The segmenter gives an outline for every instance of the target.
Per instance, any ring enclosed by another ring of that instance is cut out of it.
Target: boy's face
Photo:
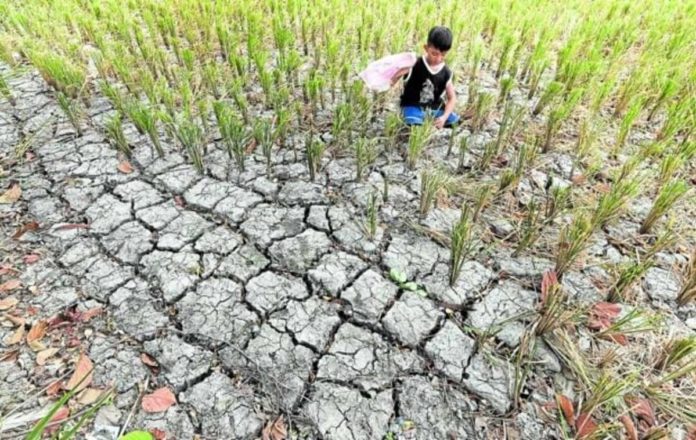
[[[428,64],[432,66],[441,64],[444,60],[448,51],[442,51],[430,45],[426,44],[424,47],[426,54],[426,60]]]

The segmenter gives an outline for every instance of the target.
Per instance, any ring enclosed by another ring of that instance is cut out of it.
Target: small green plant
[[[601,228],[617,218],[625,208],[629,201],[638,193],[640,186],[640,180],[636,177],[628,177],[618,178],[611,187],[609,191],[601,195],[593,213],[592,224],[594,228]]]
[[[4,97],[5,98],[14,106],[16,103],[15,98],[14,98],[7,82],[4,74],[0,73],[0,97]]]
[[[489,167],[493,161],[498,155],[498,147],[496,141],[490,141],[485,144],[483,151],[479,159],[475,165],[475,169],[480,172],[485,172]]]
[[[115,115],[106,121],[105,126],[106,133],[115,146],[117,150],[124,154],[125,156],[130,157],[132,153],[132,151],[124,135],[120,113],[116,113]]]
[[[518,235],[518,243],[512,255],[515,257],[519,256],[522,252],[530,247],[539,237],[543,227],[543,222],[541,214],[541,210],[537,202],[533,199],[526,205],[526,212],[524,217],[520,224]]]
[[[464,169],[464,167],[466,156],[469,150],[469,136],[465,136],[461,138],[459,144],[458,153],[458,157],[457,172],[461,173]]]
[[[696,336],[689,336],[682,338],[671,338],[663,345],[654,364],[654,368],[661,371],[664,371],[678,365],[682,361],[696,355]]]
[[[461,208],[460,218],[452,228],[450,236],[451,240],[450,265],[450,270],[449,281],[451,286],[454,286],[459,278],[462,268],[464,262],[473,249],[471,237],[472,235],[472,226],[469,209],[466,205]]]
[[[546,199],[544,212],[545,214],[545,223],[549,224],[565,209],[570,205],[571,191],[570,187],[553,186],[552,184],[548,184],[546,190],[545,199]]]
[[[474,199],[474,206],[472,218],[472,222],[476,223],[480,216],[483,212],[489,205],[493,198],[495,194],[495,188],[493,184],[483,184],[478,186],[475,192]]]
[[[221,136],[228,152],[229,157],[234,159],[241,172],[245,172],[246,147],[249,140],[250,136],[244,126],[243,122],[238,119],[230,107],[221,101],[216,101],[213,106]]]
[[[370,195],[368,200],[367,209],[367,214],[366,229],[370,238],[373,239],[375,238],[377,230],[378,210],[377,198],[377,194],[373,191]]]
[[[325,148],[324,143],[318,140],[315,140],[313,135],[309,134],[305,142],[305,145],[307,164],[310,176],[310,180],[314,182],[317,173],[321,165],[321,161]]]
[[[258,120],[255,124],[253,130],[253,136],[257,145],[261,147],[261,150],[266,162],[266,174],[269,178],[271,174],[272,154],[272,150],[274,142],[274,136],[272,124],[268,121],[264,120]]]
[[[421,189],[419,210],[420,216],[425,216],[431,208],[438,192],[443,191],[447,192],[454,182],[453,178],[447,174],[443,169],[427,169],[421,172]]]
[[[695,300],[696,300],[696,250],[694,250],[691,255],[689,261],[686,265],[683,272],[683,285],[677,297],[677,302],[680,307],[685,305]]]
[[[175,133],[176,137],[187,152],[190,159],[198,172],[202,174],[204,169],[203,158],[203,143],[204,141],[203,132],[197,124],[187,119],[182,119],[175,127]]]
[[[473,110],[472,123],[471,122],[472,133],[475,133],[481,130],[487,121],[490,114],[493,109],[495,101],[495,96],[490,93],[479,93],[475,102]]]
[[[422,155],[427,146],[433,131],[432,120],[426,120],[423,125],[411,127],[410,135],[408,144],[407,163],[410,169],[414,169],[418,160]]]
[[[550,333],[554,330],[567,322],[570,316],[569,306],[567,302],[567,294],[559,282],[555,272],[551,271],[547,271],[543,274],[541,288],[541,297],[538,316],[534,324],[535,336],[542,336]]]
[[[354,143],[354,152],[356,163],[356,181],[360,182],[363,178],[365,169],[374,163],[378,156],[377,144],[374,139],[369,139],[361,137]]]
[[[664,186],[655,200],[648,214],[642,223],[639,232],[642,234],[649,232],[657,221],[682,197],[690,190],[688,186],[683,180],[675,180],[668,183]]]
[[[149,137],[155,149],[160,157],[164,157],[164,152],[160,142],[157,127],[157,122],[158,118],[157,113],[144,104],[133,100],[128,102],[124,107],[124,111],[134,124],[138,130],[140,134],[147,134]]]
[[[510,93],[515,84],[515,81],[513,77],[505,77],[500,82],[500,91],[497,103],[498,106],[500,106],[507,103]]]
[[[417,294],[424,297],[428,295],[427,294],[424,288],[413,281],[408,281],[406,273],[395,268],[390,270],[389,275],[390,279],[398,285],[400,289],[407,291],[415,292]]]
[[[82,129],[80,125],[81,113],[79,106],[78,101],[70,98],[62,92],[58,92],[58,102],[60,107],[63,111],[71,124],[74,128],[78,136],[82,136]]]
[[[622,149],[629,134],[644,105],[644,101],[639,98],[634,100],[628,110],[623,116],[614,146],[612,150],[612,155],[617,156]]]
[[[399,114],[395,113],[390,113],[385,120],[385,126],[384,131],[387,141],[388,148],[393,148],[396,146],[399,134],[403,126],[403,122]]]
[[[585,213],[578,212],[574,217],[571,223],[563,227],[561,230],[557,246],[555,258],[555,266],[554,270],[560,279],[575,261],[586,247],[593,231],[593,225],[590,219]]]
[[[556,97],[560,95],[564,88],[564,84],[557,82],[553,82],[549,84],[537,103],[532,112],[532,115],[535,116],[539,115],[549,103],[553,101]]]

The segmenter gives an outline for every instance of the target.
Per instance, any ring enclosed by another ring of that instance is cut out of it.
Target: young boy
[[[416,62],[412,67],[399,70],[392,79],[392,86],[397,80],[407,74],[404,87],[400,100],[401,111],[406,125],[422,125],[425,118],[429,115],[435,118],[434,124],[437,128],[450,127],[459,121],[459,117],[453,112],[456,102],[456,94],[452,82],[452,72],[445,64],[444,59],[452,44],[452,32],[446,27],[438,26],[431,29],[428,35],[424,56],[418,58]],[[446,93],[446,103],[441,97]]]

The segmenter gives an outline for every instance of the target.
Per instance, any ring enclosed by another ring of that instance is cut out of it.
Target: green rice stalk
[[[377,158],[379,153],[378,151],[376,142],[372,139],[362,138],[361,136],[354,145],[354,151],[356,162],[356,181],[360,182],[363,178],[365,169],[373,164]]]
[[[450,286],[454,286],[459,278],[461,273],[462,267],[464,262],[473,249],[472,234],[473,225],[471,221],[468,206],[463,206],[461,210],[460,217],[458,221],[452,228],[450,236],[451,240],[450,265],[450,273],[449,280]]]
[[[440,191],[449,191],[454,183],[454,179],[445,172],[443,169],[431,168],[421,171],[421,189],[419,211],[420,215],[424,217],[431,208],[436,195]]]
[[[696,300],[696,250],[694,250],[691,255],[689,260],[683,272],[683,276],[682,287],[677,297],[677,304],[681,307],[695,300]]]
[[[120,113],[116,113],[113,117],[107,120],[105,124],[105,128],[107,135],[114,144],[117,150],[124,154],[127,157],[131,157],[132,151],[126,139],[123,131],[121,117]]]
[[[689,187],[683,180],[674,180],[674,181],[667,183],[662,189],[653,204],[648,214],[642,223],[639,232],[642,234],[648,233],[659,219],[682,197],[689,191]]]
[[[413,126],[411,127],[407,153],[407,164],[410,169],[414,170],[418,160],[422,155],[427,146],[430,139],[433,133],[433,128],[432,121],[426,120],[424,124],[419,126]]]

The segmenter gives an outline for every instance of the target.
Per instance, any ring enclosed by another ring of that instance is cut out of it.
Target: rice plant
[[[567,187],[553,186],[549,184],[546,189],[545,194],[545,205],[544,209],[545,223],[549,224],[552,223],[559,213],[570,206],[571,196],[571,187]],[[548,182],[552,182],[550,177]]]
[[[495,194],[495,187],[491,184],[483,184],[478,186],[475,192],[474,201],[474,207],[472,217],[472,222],[475,223],[483,212],[490,204]]]
[[[607,192],[600,196],[592,217],[592,224],[594,228],[602,228],[617,218],[623,211],[631,199],[637,195],[641,184],[641,179],[634,177],[622,177],[620,176]],[[622,173],[624,173],[627,167],[623,167]]]
[[[187,119],[183,119],[174,125],[174,132],[177,139],[184,148],[197,171],[202,174],[204,169],[203,158],[204,144],[203,146],[204,136],[202,129],[194,122]]]
[[[320,168],[322,156],[325,149],[325,144],[318,140],[314,139],[314,136],[311,134],[307,136],[305,143],[305,151],[308,169],[310,176],[310,181],[315,182],[316,174]]]
[[[472,133],[478,132],[486,123],[495,103],[495,98],[493,94],[487,93],[479,93],[473,108],[473,113],[471,125]]]
[[[272,152],[274,141],[274,133],[272,125],[269,121],[263,120],[257,120],[253,128],[253,137],[255,140],[257,146],[260,146],[266,163],[266,173],[267,177],[271,177]]]
[[[121,116],[118,112],[115,115],[106,121],[105,128],[107,135],[113,143],[118,151],[122,152],[127,157],[131,157],[132,151],[125,137],[123,130]]]
[[[585,249],[593,232],[593,225],[590,218],[584,212],[577,212],[570,223],[562,228],[559,237],[555,255],[555,266],[554,270],[560,279],[576,260]]]
[[[448,192],[455,180],[443,170],[435,168],[431,168],[421,171],[421,192],[420,197],[419,212],[421,216],[425,216],[432,206],[435,199],[436,194],[441,191]]]
[[[407,164],[410,169],[415,169],[417,162],[422,155],[428,144],[433,133],[433,128],[432,121],[428,120],[422,125],[411,126],[407,152]]]
[[[461,173],[464,169],[465,162],[466,156],[469,150],[469,136],[465,136],[460,139],[458,150],[458,157],[457,172]]]
[[[374,239],[376,235],[377,229],[378,213],[377,194],[373,191],[370,195],[368,199],[367,210],[367,222],[366,227],[368,234],[369,238]]]
[[[541,288],[541,298],[539,308],[539,312],[533,327],[536,335],[541,336],[548,334],[568,321],[570,313],[567,294],[553,271],[548,271],[543,274]]]
[[[694,250],[691,255],[688,262],[685,266],[682,277],[682,287],[677,297],[677,302],[680,307],[696,300],[696,250]]]
[[[569,95],[567,99],[561,102],[550,112],[548,117],[544,145],[543,143],[542,152],[547,153],[550,148],[552,140],[560,129],[561,125],[571,114],[573,110],[580,101],[584,92],[584,89],[574,89]]]
[[[160,157],[164,157],[164,151],[161,145],[157,127],[158,113],[142,103],[132,100],[125,104],[124,111],[131,120],[138,130],[140,134],[147,134],[149,137],[155,149]]]
[[[387,143],[388,149],[394,148],[396,146],[399,134],[403,126],[404,126],[400,116],[396,113],[390,113],[385,120],[384,132],[387,139]]]
[[[639,231],[642,234],[648,233],[653,227],[656,222],[671,208],[675,205],[677,201],[689,191],[689,187],[683,180],[673,180],[665,185],[659,193],[646,217],[641,224]]]
[[[217,120],[219,129],[230,158],[233,157],[241,172],[245,171],[246,150],[247,144],[250,139],[250,135],[244,126],[243,122],[239,120],[229,106],[220,101],[216,101],[213,105],[214,112]]]
[[[70,98],[62,92],[58,92],[58,102],[61,109],[65,114],[71,124],[75,130],[78,136],[82,136],[82,130],[80,122],[81,120],[81,111],[78,102],[75,100]]]
[[[507,102],[511,91],[515,84],[515,81],[513,77],[505,77],[500,82],[500,92],[498,98],[497,105],[500,106]]]
[[[553,82],[549,84],[537,103],[532,112],[532,115],[535,116],[539,115],[544,109],[547,105],[551,103],[556,97],[560,95],[564,88],[564,84],[557,82]]]
[[[525,215],[519,226],[519,230],[517,234],[518,238],[518,243],[512,255],[513,257],[517,257],[524,251],[534,244],[539,237],[543,228],[543,222],[542,211],[536,201],[533,198],[527,205]]]
[[[460,213],[460,217],[456,224],[453,225],[450,235],[450,271],[449,280],[450,286],[454,286],[461,275],[461,270],[464,262],[473,249],[472,234],[473,224],[471,220],[468,206],[463,206]]]
[[[613,147],[612,153],[615,157],[619,153],[624,146],[626,140],[631,130],[643,107],[644,101],[639,98],[633,101],[628,110],[623,116],[614,146]]]
[[[360,182],[363,178],[365,169],[374,163],[378,156],[378,152],[377,145],[374,139],[369,139],[360,137],[354,144],[354,152],[356,163],[356,181]]]

